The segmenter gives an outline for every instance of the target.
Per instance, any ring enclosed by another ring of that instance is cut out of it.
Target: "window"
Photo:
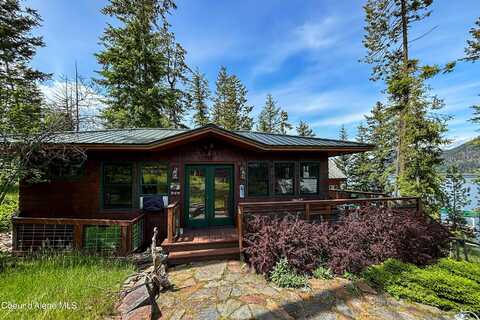
[[[294,163],[274,163],[275,185],[275,194],[282,195],[294,195],[294,174],[295,176],[294,170],[295,166]]]
[[[168,195],[168,165],[165,163],[161,163],[153,162],[143,164],[142,168],[141,177],[141,194],[146,195],[152,195],[157,194]]]
[[[62,161],[58,161],[50,164],[47,170],[46,174],[46,178],[54,181],[61,180],[72,180],[79,179],[83,175],[84,171],[84,162],[79,163],[75,162],[71,163]]]
[[[247,190],[249,196],[267,196],[269,192],[269,176],[268,163],[264,163],[258,162],[260,163],[248,163],[248,173]]]
[[[105,164],[103,168],[103,205],[105,209],[117,209],[121,208],[123,209],[132,207],[132,164]]]
[[[300,163],[300,194],[318,194],[319,173],[320,169],[318,163]]]

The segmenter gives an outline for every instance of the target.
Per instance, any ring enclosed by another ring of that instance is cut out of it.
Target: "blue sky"
[[[237,74],[249,90],[249,103],[255,106],[254,113],[258,114],[268,93],[273,94],[279,105],[288,112],[293,123],[304,120],[311,124],[319,137],[337,138],[339,127],[344,123],[353,139],[358,124],[376,102],[383,99],[382,84],[369,81],[371,66],[359,62],[365,52],[362,43],[364,22],[362,6],[366,1],[346,0],[279,1],[275,0],[250,1],[184,0],[177,2],[178,8],[170,19],[178,40],[188,51],[187,59],[190,66],[197,67],[206,74],[213,93],[215,79],[220,65],[225,65],[231,73]],[[38,32],[43,35],[47,46],[39,51],[33,63],[43,71],[59,74],[72,74],[75,59],[83,76],[92,77],[99,68],[93,54],[99,50],[98,40],[108,20],[99,12],[106,2],[97,0],[70,1],[58,0],[30,0],[25,3],[38,10],[45,22]],[[462,56],[468,33],[480,11],[479,0],[445,1],[436,0],[432,8],[434,12],[425,22],[412,28],[411,39],[436,26],[435,30],[420,40],[411,43],[411,55],[425,63],[443,63]],[[454,73],[439,76],[430,82],[432,92],[445,100],[446,106],[443,112],[454,117],[450,122],[448,137],[458,143],[478,135],[475,126],[468,121],[472,114],[471,105],[480,102],[480,62],[475,64],[460,64]]]

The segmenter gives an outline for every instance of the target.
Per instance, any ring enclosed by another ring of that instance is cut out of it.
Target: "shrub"
[[[308,286],[308,281],[306,276],[297,274],[290,266],[289,261],[285,258],[281,258],[275,265],[273,269],[270,273],[270,280],[280,287],[285,288],[300,288]]]
[[[313,276],[318,279],[331,279],[333,278],[333,274],[330,269],[323,266],[318,266],[313,272]]]
[[[401,262],[393,259],[389,259],[382,264],[369,267],[363,272],[363,276],[372,284],[382,288],[392,295],[398,298],[404,298],[413,301],[427,304],[447,310],[480,312],[480,283],[478,277],[475,281],[469,272],[477,276],[480,274],[480,264],[465,262],[459,262],[448,259],[442,259],[437,263],[425,268],[420,268],[414,265]]]
[[[264,216],[249,216],[246,224],[245,245],[245,255],[247,260],[255,269],[258,273],[266,273],[270,272],[278,261],[283,257],[287,259],[289,263],[297,272],[304,273],[310,273],[315,269],[321,260],[325,259],[328,255],[329,246],[328,241],[329,227],[326,225],[315,225],[291,216],[287,216],[281,219]]]
[[[16,190],[13,190],[7,194],[4,200],[0,205],[0,232],[7,231],[11,229],[11,221],[13,213],[17,210],[18,206],[18,195]]]
[[[342,274],[346,271],[354,273],[360,272],[367,266],[380,263],[389,258],[395,258],[402,261],[422,265],[432,262],[437,258],[445,255],[447,251],[449,233],[439,224],[423,216],[418,215],[415,211],[372,207],[365,207],[345,216],[339,224],[335,226],[330,239],[331,246],[329,252],[329,260],[327,264],[335,273]]]

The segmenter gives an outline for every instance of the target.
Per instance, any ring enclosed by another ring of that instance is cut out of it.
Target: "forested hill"
[[[475,139],[477,140],[472,140],[454,148],[444,151],[443,156],[447,165],[453,164],[458,165],[460,171],[466,173],[470,173],[477,169],[480,169],[480,138]]]

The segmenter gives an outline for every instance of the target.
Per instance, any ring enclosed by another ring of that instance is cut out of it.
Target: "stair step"
[[[209,260],[223,259],[228,258],[239,258],[240,250],[238,247],[231,247],[227,248],[223,248],[205,249],[194,250],[175,252],[171,252],[168,257],[169,264],[178,264],[196,261]]]
[[[212,240],[204,242],[178,242],[170,243],[166,242],[162,243],[162,248],[167,252],[171,253],[175,252],[190,251],[208,249],[227,248],[238,247],[238,240],[232,239],[234,240],[226,240],[220,239],[218,240]]]

